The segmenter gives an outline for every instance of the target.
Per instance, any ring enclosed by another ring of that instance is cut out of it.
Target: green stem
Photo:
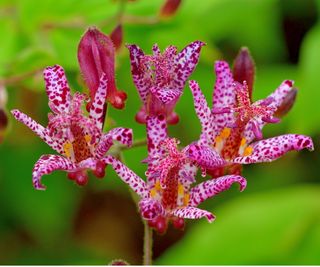
[[[143,264],[146,265],[152,265],[152,255],[153,237],[153,232],[152,228],[149,227],[147,221],[144,221],[144,247]]]

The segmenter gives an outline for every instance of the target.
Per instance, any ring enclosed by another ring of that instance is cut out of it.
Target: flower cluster
[[[137,122],[146,123],[148,157],[142,161],[147,164],[146,180],[142,179],[117,158],[106,154],[115,141],[131,147],[132,141],[132,129],[115,128],[106,133],[102,132],[106,111],[106,101],[111,103],[115,108],[122,108],[126,97],[125,93],[116,90],[114,75],[114,49],[110,38],[94,29],[89,29],[80,42],[78,56],[81,69],[90,91],[90,97],[78,92],[71,94],[63,68],[58,65],[44,69],[44,76],[50,109],[48,126],[44,127],[20,111],[12,110],[14,117],[27,126],[49,145],[61,155],[43,155],[33,167],[33,184],[36,189],[45,189],[40,180],[42,176],[56,170],[64,170],[68,172],[68,177],[83,186],[88,180],[87,170],[93,171],[94,175],[100,178],[105,177],[105,165],[111,165],[120,178],[132,188],[140,197],[139,206],[142,218],[148,221],[149,226],[161,233],[165,232],[170,221],[176,228],[184,229],[184,219],[197,219],[205,217],[211,223],[215,217],[211,212],[198,208],[200,203],[230,188],[232,184],[238,183],[242,192],[246,186],[246,179],[241,176],[241,165],[246,164],[272,161],[292,150],[313,149],[313,143],[310,137],[294,134],[290,134],[264,139],[261,131],[266,124],[280,122],[276,112],[285,114],[292,105],[292,96],[296,94],[292,81],[286,80],[271,94],[266,98],[252,103],[251,97],[253,80],[252,61],[247,64],[235,64],[237,70],[233,73],[226,62],[220,61],[215,62],[216,81],[213,94],[213,105],[210,109],[197,81],[189,81],[194,100],[194,106],[202,128],[199,139],[184,147],[179,147],[179,141],[168,136],[167,125],[177,123],[179,117],[173,110],[183,91],[186,82],[198,63],[200,51],[204,43],[196,41],[188,45],[179,54],[176,47],[170,46],[162,53],[157,45],[153,46],[153,55],[145,55],[137,45],[127,45],[130,55],[132,76],[143,104],[136,117]],[[198,169],[204,178],[207,173],[212,177],[199,183],[197,178]],[[88,114],[83,111],[82,104],[91,101],[87,106]]]
[[[41,182],[41,177],[55,170],[64,170],[68,172],[68,177],[80,185],[86,184],[88,179],[86,171],[88,169],[92,170],[95,175],[100,178],[105,177],[105,169],[106,165],[103,161],[105,154],[110,148],[115,140],[130,146],[132,142],[132,130],[124,128],[115,128],[107,133],[102,133],[103,117],[103,109],[107,93],[107,85],[108,81],[106,75],[102,74],[98,88],[93,102],[91,106],[89,116],[85,116],[81,108],[82,104],[89,97],[78,92],[71,96],[70,89],[62,66],[55,65],[44,70],[44,77],[46,84],[46,90],[49,100],[49,106],[53,113],[49,113],[48,117],[49,121],[47,127],[43,127],[25,114],[16,109],[11,111],[15,118],[27,126],[52,148],[63,156],[55,155],[43,155],[36,163],[33,170],[33,184],[36,189],[46,189]]]

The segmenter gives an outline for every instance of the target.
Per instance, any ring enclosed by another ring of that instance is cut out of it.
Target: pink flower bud
[[[254,61],[249,52],[248,48],[244,47],[242,47],[239,52],[234,61],[233,70],[233,72],[234,80],[237,81],[242,84],[245,80],[246,81],[248,88],[249,96],[252,101],[252,94],[253,86],[255,75],[255,65]]]
[[[123,29],[122,24],[118,24],[115,29],[114,29],[110,35],[110,37],[115,47],[116,51],[120,49],[123,41]]]
[[[181,3],[181,0],[166,0],[166,1],[162,7],[160,11],[160,16],[165,17],[169,17],[175,15]]]
[[[286,96],[282,103],[276,111],[274,115],[279,118],[280,118],[286,115],[291,109],[295,102],[297,94],[297,90],[298,89],[294,88],[293,89],[289,91],[289,92]]]
[[[81,39],[78,48],[78,59],[80,67],[84,80],[90,91],[90,97],[92,102],[99,85],[100,78],[104,72],[105,73],[108,81],[107,92],[107,101],[116,108],[121,109],[124,107],[127,96],[125,92],[117,90],[115,82],[115,51],[114,46],[110,38],[95,28],[89,28]]]

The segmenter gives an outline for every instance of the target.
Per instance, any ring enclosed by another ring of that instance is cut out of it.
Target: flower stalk
[[[144,246],[143,253],[144,251],[143,260],[143,265],[152,265],[152,256],[153,238],[153,232],[152,228],[150,228],[147,221],[144,221]]]

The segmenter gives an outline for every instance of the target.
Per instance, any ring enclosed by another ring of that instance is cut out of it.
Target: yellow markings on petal
[[[89,144],[92,138],[91,135],[88,134],[84,136],[85,139],[88,144]]]
[[[220,134],[221,138],[226,139],[230,136],[231,130],[230,128],[224,128]]]
[[[246,147],[244,151],[243,156],[250,156],[252,154],[253,150],[254,149],[250,146],[249,146],[247,147]]]
[[[162,190],[161,185],[159,180],[157,180],[155,184],[151,190],[150,191],[150,195],[152,198],[156,198],[160,194]]]
[[[215,140],[215,144],[214,146],[216,150],[216,151],[220,153],[222,150],[226,140],[230,136],[231,132],[231,129],[229,128],[225,128],[221,131],[220,135],[216,136]]]
[[[183,202],[184,206],[187,206],[189,204],[190,196],[189,194],[185,194],[183,198]]]
[[[241,147],[245,146],[247,141],[246,142],[246,138],[242,138],[240,144]]]
[[[150,191],[150,195],[152,198],[156,196],[157,192],[158,191],[154,188],[153,187]]]
[[[154,187],[157,191],[160,191],[162,189],[161,186],[160,182],[161,181],[157,180]]]
[[[184,186],[180,183],[179,182],[178,189],[178,195],[183,196],[184,194]]]
[[[73,146],[71,142],[67,141],[67,142],[63,144],[63,149],[66,156],[66,157],[71,158],[71,156],[73,153]]]
[[[216,145],[222,142],[224,140],[220,137],[222,136],[217,136],[215,139],[215,141]]]

